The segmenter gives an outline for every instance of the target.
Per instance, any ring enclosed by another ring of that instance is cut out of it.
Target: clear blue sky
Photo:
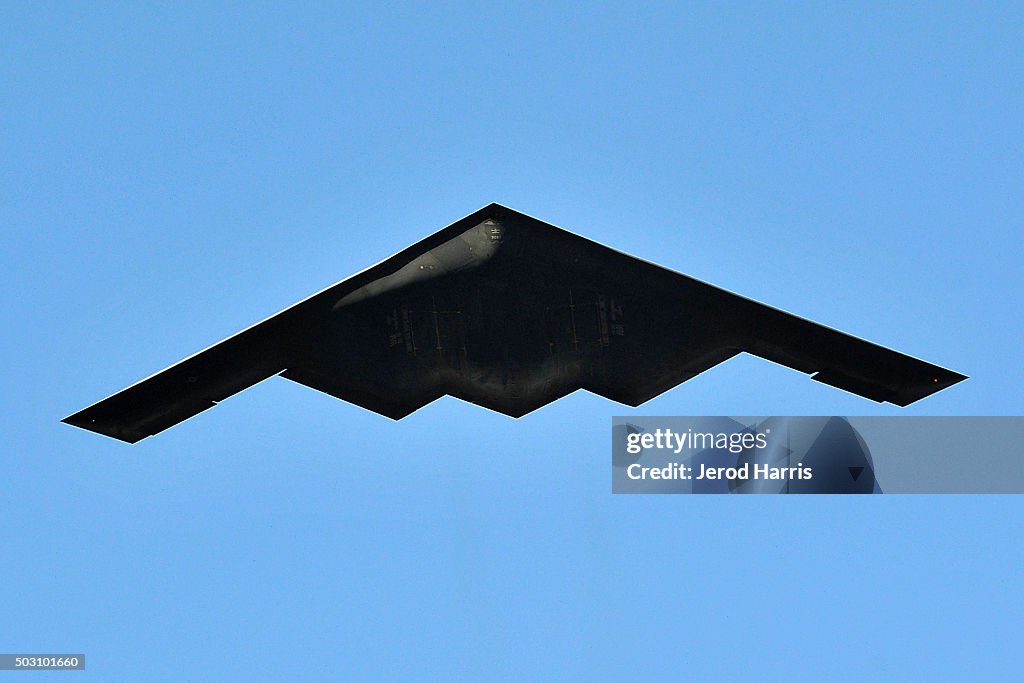
[[[609,418],[630,410],[581,392],[518,421],[444,398],[398,423],[281,379],[270,380],[134,448],[60,423],[59,419],[401,249],[493,200],[626,251],[972,376],[970,380],[905,410],[874,404],[755,358],[739,357],[641,407],[639,415],[1019,414],[1023,406],[1021,275],[1024,168],[1024,11],[1019,4],[837,3],[486,8],[477,3],[391,7],[352,4],[4,3],[0,11],[0,209],[4,371],[0,415],[0,651],[85,651],[89,680],[342,679],[667,679],[747,675],[769,678],[999,678],[1018,674],[1024,501],[1017,497],[763,498],[610,495]]]

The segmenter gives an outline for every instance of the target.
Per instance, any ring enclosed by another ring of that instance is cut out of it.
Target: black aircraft
[[[905,406],[967,378],[963,375],[825,327],[617,251],[497,204],[490,204],[371,268],[344,280],[227,339],[62,420],[67,423],[132,443],[168,428],[275,374],[398,420],[446,393],[516,418],[581,388],[633,407],[744,351],[810,374],[813,379],[875,401]]]

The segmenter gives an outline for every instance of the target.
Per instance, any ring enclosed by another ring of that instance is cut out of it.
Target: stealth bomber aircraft
[[[64,419],[66,423],[132,443],[164,430],[271,376],[279,375],[396,420],[447,394],[517,418],[581,388],[633,407],[738,354],[750,353],[810,375],[813,380],[877,401],[905,406],[966,379],[963,375],[806,320],[607,247],[498,204],[490,204],[370,268],[348,278],[227,339]]]

